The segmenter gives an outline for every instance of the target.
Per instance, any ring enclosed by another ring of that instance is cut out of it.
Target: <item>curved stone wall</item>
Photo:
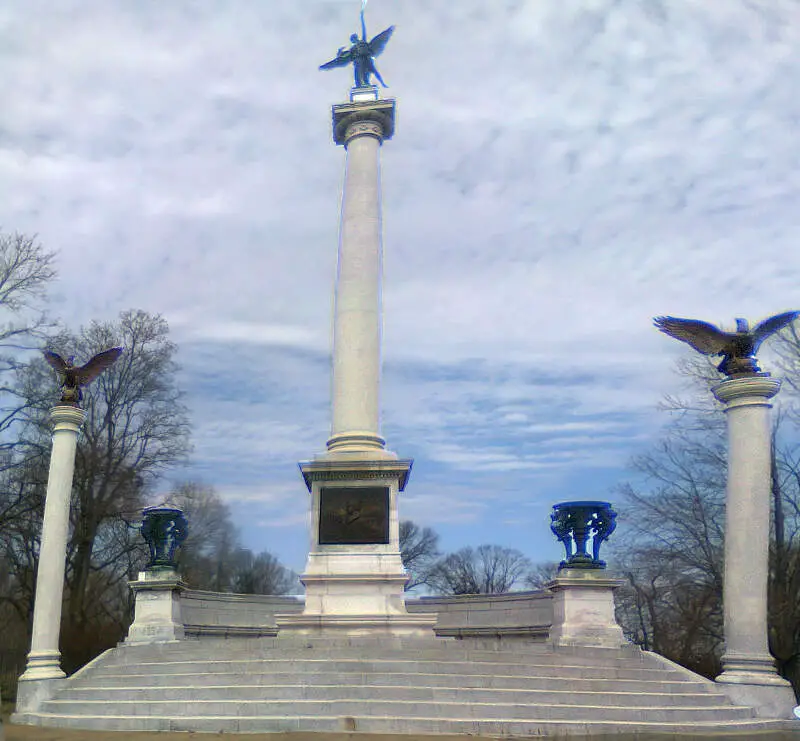
[[[548,635],[553,613],[551,593],[543,591],[487,595],[433,596],[406,599],[407,608],[410,613],[437,613],[438,619],[434,629],[439,637],[509,639],[545,639]],[[230,594],[185,589],[181,594],[181,617],[187,636],[247,637],[272,636],[278,633],[274,614],[301,612],[303,608],[303,597]]]

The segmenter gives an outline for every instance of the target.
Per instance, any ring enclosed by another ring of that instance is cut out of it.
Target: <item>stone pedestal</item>
[[[31,647],[25,671],[19,679],[17,712],[35,709],[41,701],[45,700],[65,676],[60,666],[59,643],[69,519],[69,511],[78,433],[85,416],[85,411],[70,405],[59,405],[50,410],[50,420],[53,426],[52,446],[37,574]]]
[[[404,569],[399,548],[399,523],[397,509],[397,495],[404,487],[412,464],[407,460],[381,461],[352,461],[319,460],[300,464],[311,497],[311,545],[306,570],[300,578],[306,588],[305,608],[301,614],[275,615],[280,633],[373,635],[378,634],[432,636],[436,617],[423,614],[409,614],[406,609],[404,589],[408,576]]]
[[[722,658],[723,671],[715,680],[722,685],[737,685],[738,689],[731,689],[731,697],[742,701],[752,696],[754,705],[763,713],[789,718],[794,704],[794,696],[789,683],[778,675],[768,647],[767,607],[771,476],[771,432],[769,416],[770,400],[779,390],[780,382],[764,374],[728,379],[712,389],[716,397],[724,404],[728,423],[728,475],[726,501],[724,608],[725,651]]]
[[[550,642],[556,646],[577,646],[617,648],[628,643],[615,617],[613,591],[624,583],[620,580],[608,578],[603,570],[577,569],[561,569],[556,578],[545,587],[553,593],[553,622],[550,632]]]
[[[181,606],[180,599],[181,593],[187,586],[180,578],[177,572],[171,569],[156,569],[140,572],[138,580],[129,582],[129,586],[134,593],[135,603],[134,620],[129,629],[125,644],[157,643],[184,639],[184,627],[181,615]]]

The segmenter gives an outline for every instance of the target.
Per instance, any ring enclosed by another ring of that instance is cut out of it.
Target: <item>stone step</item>
[[[479,651],[436,649],[403,651],[385,650],[368,650],[363,647],[298,649],[294,650],[254,648],[247,651],[241,649],[227,650],[223,647],[204,651],[184,651],[175,646],[171,645],[160,649],[147,648],[143,649],[128,648],[118,651],[105,664],[122,666],[157,663],[172,660],[193,661],[202,662],[214,657],[232,660],[255,659],[294,660],[300,658],[315,658],[331,660],[364,657],[386,659],[428,661],[467,661],[473,663],[497,663],[524,664],[531,663],[561,665],[565,663],[584,666],[628,665],[635,662],[645,665],[650,663],[647,655],[631,656],[610,652],[605,655],[582,656],[566,653],[535,651]]]
[[[653,678],[676,679],[682,676],[676,671],[635,664],[614,664],[607,666],[585,666],[578,664],[483,662],[453,661],[423,661],[375,658],[333,659],[299,657],[292,659],[259,658],[234,660],[226,659],[210,659],[190,661],[174,660],[159,662],[143,662],[130,667],[136,671],[126,671],[124,666],[99,664],[91,669],[92,676],[106,676],[118,674],[137,675],[208,673],[272,674],[276,673],[317,674],[321,671],[340,673],[351,672],[384,674],[398,672],[426,673],[434,669],[438,673],[481,675],[552,676],[578,676],[590,678],[617,678],[642,679]]]
[[[656,733],[713,734],[723,738],[726,733],[756,734],[768,731],[788,731],[792,728],[791,721],[751,720],[659,721],[653,722],[604,720],[600,714],[596,720],[575,722],[541,719],[533,721],[507,720],[484,720],[424,717],[408,718],[403,716],[369,717],[361,714],[350,716],[333,715],[249,716],[225,716],[214,718],[190,716],[176,718],[168,716],[98,716],[56,715],[44,713],[22,715],[18,721],[31,724],[95,730],[191,731],[213,733],[255,733],[303,731],[310,732],[333,732],[352,731],[377,733],[430,734],[454,734],[496,736],[557,736],[576,735]]]
[[[149,689],[183,687],[197,688],[231,686],[331,685],[335,684],[369,686],[410,686],[483,688],[594,691],[654,691],[666,693],[678,692],[715,693],[717,689],[710,683],[679,678],[667,681],[661,675],[648,679],[619,679],[576,677],[549,677],[498,675],[483,675],[424,672],[396,672],[387,674],[350,672],[334,672],[321,670],[312,676],[303,676],[291,671],[265,674],[217,673],[152,674],[130,673],[98,676],[94,673],[72,681],[63,692],[68,693],[75,690],[134,689]]]
[[[59,701],[80,703],[87,700],[117,704],[128,702],[182,701],[187,702],[205,701],[246,702],[263,700],[274,701],[312,699],[322,701],[355,700],[422,701],[472,703],[505,703],[539,705],[592,705],[603,704],[626,707],[649,706],[677,707],[682,705],[701,707],[728,704],[725,695],[699,692],[669,692],[659,691],[644,692],[636,690],[625,692],[608,688],[600,691],[579,691],[572,689],[516,689],[425,686],[402,686],[387,684],[316,684],[231,685],[214,687],[202,686],[184,686],[149,688],[130,687],[124,688],[108,688],[98,687],[69,689],[59,694]]]
[[[333,700],[314,699],[233,701],[207,700],[142,701],[126,700],[110,703],[104,700],[50,700],[41,708],[46,713],[95,716],[155,716],[178,717],[189,715],[202,717],[319,715],[328,716],[394,716],[412,718],[421,717],[490,720],[536,720],[589,721],[601,717],[606,720],[648,722],[682,722],[696,720],[744,720],[754,717],[750,708],[736,707],[727,704],[667,707],[660,704],[650,706],[610,705],[601,697],[594,705],[568,704],[536,706],[522,703],[447,702],[435,700],[406,701],[385,699]]]
[[[244,658],[213,658],[209,655],[202,659],[184,659],[179,654],[156,660],[144,660],[123,664],[102,661],[93,668],[94,672],[117,673],[130,667],[138,669],[140,673],[205,672],[220,672],[239,671],[243,673],[285,671],[318,671],[322,666],[334,671],[386,672],[401,671],[425,671],[434,665],[439,672],[454,672],[470,674],[524,674],[553,673],[561,677],[565,671],[580,675],[584,672],[600,672],[599,676],[614,676],[614,672],[656,672],[662,675],[669,671],[648,662],[618,660],[598,665],[575,662],[572,657],[563,657],[561,662],[532,660],[519,662],[507,661],[498,656],[495,661],[482,661],[456,660],[445,656],[428,659],[390,658],[368,656],[349,658],[314,656],[300,656],[277,658],[271,656]]]

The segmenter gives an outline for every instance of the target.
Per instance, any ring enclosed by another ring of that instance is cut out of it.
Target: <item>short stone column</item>
[[[50,420],[53,426],[52,445],[36,583],[32,638],[26,669],[19,680],[18,688],[17,711],[32,710],[48,697],[65,676],[60,666],[59,644],[71,494],[78,432],[85,418],[85,411],[71,405],[59,405],[50,410]]]
[[[175,507],[164,506],[147,508],[143,512],[142,534],[148,545],[151,556],[144,572],[140,572],[138,580],[129,582],[135,601],[134,621],[131,625],[125,642],[130,644],[157,643],[184,639],[184,626],[181,614],[181,593],[187,586],[181,579],[177,570],[176,551],[188,533],[188,526],[181,510]]]
[[[551,517],[551,530],[565,547],[566,559],[561,562],[557,577],[545,586],[553,595],[553,621],[550,632],[550,642],[557,647],[582,646],[617,648],[628,643],[616,619],[613,592],[623,584],[622,580],[608,578],[605,572],[606,563],[599,558],[600,545],[614,532],[616,514],[608,502],[590,501],[576,501],[557,504]],[[587,549],[591,542],[591,554]]]
[[[770,400],[779,390],[780,382],[764,373],[729,379],[712,388],[715,397],[725,405],[728,425],[728,473],[726,503],[724,598],[725,651],[722,658],[723,672],[715,679],[720,684],[731,685],[729,694],[735,699],[756,706],[762,714],[789,718],[794,701],[789,682],[778,675],[768,647],[767,607],[770,518],[771,456]]]

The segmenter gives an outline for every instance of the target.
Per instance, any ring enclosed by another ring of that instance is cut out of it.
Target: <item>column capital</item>
[[[772,406],[766,401],[777,394],[781,385],[780,380],[772,378],[765,374],[725,380],[712,388],[713,395],[729,409],[744,406],[761,405]]]
[[[395,116],[395,99],[348,103],[334,105],[332,110],[334,142],[339,145],[346,145],[353,137],[366,135],[375,137],[381,142],[391,138],[394,132]]]
[[[84,421],[86,416],[86,412],[78,407],[71,405],[58,405],[50,409],[49,414],[49,418],[54,430],[64,429],[77,431]]]

